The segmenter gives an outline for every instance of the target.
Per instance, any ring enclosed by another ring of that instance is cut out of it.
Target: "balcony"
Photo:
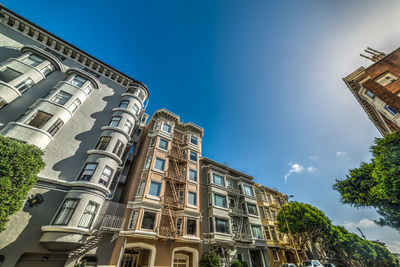
[[[176,200],[172,197],[168,196],[164,196],[162,199],[164,205],[172,207],[178,209],[183,209],[184,207],[184,199],[178,199],[178,201],[174,201]]]

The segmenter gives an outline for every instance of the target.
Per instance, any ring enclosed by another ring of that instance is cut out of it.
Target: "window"
[[[375,95],[371,92],[367,90],[366,92],[366,96],[367,95],[372,99],[376,98],[375,97]]]
[[[139,108],[135,103],[132,108],[132,111],[136,114],[139,112]]]
[[[141,227],[141,229],[152,230],[154,230],[155,225],[156,213],[147,211],[145,211],[143,217]]]
[[[83,214],[78,224],[78,227],[89,228],[90,228],[91,225],[96,215],[99,206],[100,205],[94,202],[90,201],[89,201],[88,205],[87,205]]]
[[[234,198],[230,198],[229,200],[229,204],[230,208],[233,208],[231,209],[235,208],[235,199]]]
[[[140,95],[138,95],[141,100],[144,100],[144,95],[141,91],[139,94]]]
[[[113,169],[108,166],[105,166],[99,180],[99,184],[100,183],[104,185],[107,186],[113,174]]]
[[[188,192],[188,204],[195,206],[197,206],[197,194],[194,192]]]
[[[196,153],[192,151],[190,151],[190,160],[192,161],[196,161],[197,163],[197,153]]]
[[[127,108],[129,103],[129,101],[127,100],[122,100],[119,105],[119,108]]]
[[[121,119],[121,117],[119,116],[113,116],[111,119],[111,120],[109,124],[109,126],[114,127],[118,127],[119,123]]]
[[[56,134],[63,125],[64,123],[61,119],[57,119],[57,120],[48,130],[48,131],[53,137]]]
[[[273,240],[277,241],[277,238],[276,231],[274,226],[270,226],[270,230],[271,234]]]
[[[154,131],[158,129],[159,129],[160,123],[161,122],[155,122],[153,129]]]
[[[23,74],[11,68],[7,67],[6,68],[0,71],[0,80],[7,83],[15,79],[21,75]]]
[[[214,193],[214,205],[220,207],[227,208],[227,203],[226,196],[221,195],[217,194]]]
[[[0,97],[0,109],[4,107],[7,103],[4,99]]]
[[[150,186],[148,191],[148,195],[159,197],[160,195],[161,187],[161,183],[153,181],[151,181]]]
[[[159,146],[157,146],[161,149],[168,150],[168,141],[163,139],[160,139],[159,142]]]
[[[34,83],[32,79],[28,78],[24,80],[17,85],[15,86],[21,93],[25,92],[25,91],[35,85],[34,84]]]
[[[61,105],[64,105],[72,96],[72,95],[68,93],[63,91],[59,91],[51,100],[53,102],[57,103]]]
[[[152,138],[150,142],[150,148],[154,147],[156,142],[156,138]]]
[[[267,219],[271,219],[271,216],[270,211],[268,207],[264,207],[265,215]]]
[[[73,111],[74,113],[76,109],[80,106],[81,102],[77,97],[72,104],[68,107],[68,110],[73,113]]]
[[[86,81],[85,79],[79,76],[75,76],[71,81],[70,83],[73,85],[74,85],[80,88],[80,87],[84,86],[83,85]]]
[[[192,135],[190,137],[190,142],[195,145],[198,145],[198,138],[196,136]]]
[[[267,226],[265,228],[265,232],[266,238],[267,240],[271,240],[271,238],[272,240],[271,235]]]
[[[228,220],[219,218],[215,218],[215,224],[216,232],[225,233],[229,233],[229,229]]]
[[[131,218],[129,223],[129,227],[127,228],[131,229],[135,229],[136,228],[136,224],[138,215],[138,211],[136,210],[135,209],[132,213]]]
[[[196,235],[196,224],[197,224],[196,220],[191,219],[187,219],[187,234],[190,235]]]
[[[123,145],[122,141],[118,140],[117,141],[114,147],[113,152],[115,154],[120,157],[123,151]]]
[[[165,165],[165,160],[160,158],[156,158],[154,165],[154,168],[161,171],[164,171]]]
[[[79,201],[78,199],[66,199],[63,204],[56,217],[53,223],[55,225],[67,225],[69,222],[74,212]]]
[[[128,120],[127,119],[124,125],[124,131],[128,133],[129,135],[131,131],[133,126],[132,122]]]
[[[89,181],[92,177],[96,169],[98,164],[96,163],[86,163],[86,164],[80,175],[78,180]]]
[[[257,213],[257,209],[256,205],[247,203],[247,206],[248,214],[253,215],[258,215]]]
[[[272,204],[272,200],[271,195],[267,194],[267,197],[268,203]]]
[[[141,181],[138,188],[138,192],[137,194],[138,196],[142,196],[143,194],[146,183],[146,181]]]
[[[88,95],[92,92],[93,88],[93,87],[92,83],[88,82],[90,83],[84,88],[84,93],[85,91],[86,95]]]
[[[50,114],[39,110],[33,115],[31,117],[27,122],[26,124],[30,125],[34,127],[41,128],[53,115]]]
[[[35,67],[37,66],[44,61],[44,59],[40,57],[35,55],[36,54],[30,54],[29,56],[22,60],[22,62],[23,62],[31,66]]]
[[[265,218],[265,215],[263,207],[259,207],[260,216],[261,218]]]
[[[387,106],[386,104],[385,109],[393,115],[395,115],[399,112],[397,110],[392,107],[388,105]]]
[[[398,79],[398,78],[395,74],[388,72],[387,72],[375,79],[376,82],[383,86],[390,84]]]
[[[111,139],[111,137],[107,136],[102,136],[98,142],[95,148],[95,149],[102,150],[106,150]]]
[[[213,183],[219,185],[224,186],[225,188],[225,184],[224,177],[221,176],[216,174],[213,174]]]
[[[227,179],[227,184],[228,188],[233,188],[233,185],[231,180],[229,179]]]
[[[183,222],[182,218],[177,218],[176,225],[176,231],[178,232],[175,232],[179,235],[183,234],[182,233],[182,220]]]
[[[267,200],[266,199],[266,196],[264,191],[261,191],[261,196],[263,201]]]
[[[168,133],[171,133],[171,130],[172,128],[168,123],[164,122],[163,121],[162,130]]]
[[[180,190],[178,194],[179,194],[178,201],[179,204],[184,204],[184,191],[182,190]]]
[[[272,249],[273,259],[275,261],[279,261],[279,257],[276,249]]]
[[[151,163],[152,157],[150,156],[149,155],[146,159],[144,166],[144,169],[149,169]]]
[[[262,234],[261,226],[257,225],[252,225],[251,227],[252,229],[253,237],[259,239],[264,239],[263,232]]]
[[[270,212],[273,220],[275,221],[276,219],[276,212],[272,210]]]
[[[48,65],[40,70],[41,73],[46,77],[55,70],[55,67],[51,64],[49,65]]]
[[[243,185],[245,194],[249,196],[254,196],[253,188],[252,187],[247,185]]]
[[[189,169],[189,180],[194,181],[196,182],[197,180],[197,171],[192,169]]]

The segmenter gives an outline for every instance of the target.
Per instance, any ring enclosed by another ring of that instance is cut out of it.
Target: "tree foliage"
[[[340,193],[342,202],[357,207],[371,207],[376,208],[380,218],[377,223],[382,226],[388,226],[400,231],[400,133],[398,132],[388,135],[383,138],[375,138],[375,144],[369,148],[372,154],[371,162],[367,163],[361,163],[360,167],[350,170],[345,180],[337,180],[333,187],[336,190]]]
[[[210,252],[203,254],[203,255],[200,261],[200,266],[203,267],[220,267],[221,265],[220,261],[220,257],[217,255],[215,251],[210,251]]]
[[[288,233],[287,224],[295,241],[303,249],[303,255],[307,255],[306,250],[312,247],[316,248],[318,258],[335,258],[340,259],[350,266],[393,267],[400,266],[399,261],[384,247],[379,244],[360,238],[357,234],[351,233],[341,226],[332,225],[331,221],[322,211],[311,205],[297,202],[292,202],[283,206],[280,211],[277,218],[279,231]]]
[[[23,202],[27,195],[30,189],[32,189],[38,179],[37,175],[44,166],[44,163],[42,159],[43,152],[38,148],[32,145],[26,144],[20,142],[0,135],[0,232],[4,230],[9,217],[21,209]]]

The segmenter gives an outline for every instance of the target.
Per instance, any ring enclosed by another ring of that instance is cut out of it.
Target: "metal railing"
[[[115,230],[117,231],[122,229],[124,225],[125,219],[124,217],[115,216],[109,215],[105,215],[103,218],[102,223],[101,221],[100,229]]]

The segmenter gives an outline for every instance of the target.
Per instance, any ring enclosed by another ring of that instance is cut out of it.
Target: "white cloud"
[[[387,248],[392,252],[396,253],[400,253],[400,241],[391,241],[386,243]]]
[[[363,228],[369,228],[378,227],[376,223],[373,221],[367,218],[363,218],[357,223],[353,222],[345,221],[343,225],[348,229],[350,230],[354,230],[358,227]]]
[[[308,159],[314,161],[318,159],[320,157],[316,156],[309,156]]]
[[[305,168],[301,165],[297,163],[289,163],[289,164],[291,167],[289,171],[284,177],[285,183],[286,183],[288,177],[293,173],[301,173],[304,169]]]
[[[339,151],[335,153],[337,154],[335,155],[339,156],[343,156],[347,155],[347,152],[342,151]]]
[[[317,169],[315,167],[311,166],[310,165],[307,169],[308,172],[312,173],[316,171]]]

